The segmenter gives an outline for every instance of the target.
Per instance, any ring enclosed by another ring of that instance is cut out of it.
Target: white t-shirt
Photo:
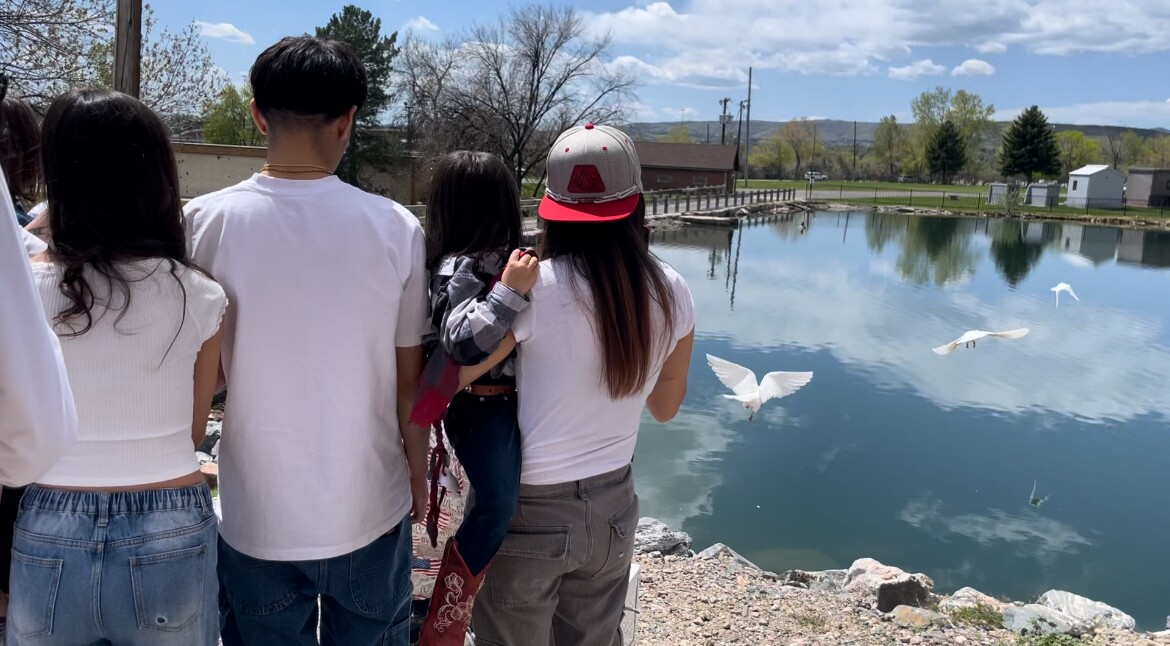
[[[588,285],[575,278],[570,266],[560,260],[541,261],[539,279],[533,290],[529,307],[519,315],[513,329],[520,347],[517,377],[519,396],[519,422],[522,438],[522,484],[540,485],[570,482],[612,471],[630,463],[634,452],[641,413],[669,352],[694,328],[694,307],[690,291],[683,277],[663,262],[662,266],[675,299],[673,336],[656,357],[642,394],[617,400],[612,399],[603,380],[600,342],[593,329],[592,298]],[[665,330],[661,310],[655,310],[656,329]]]
[[[54,322],[58,314],[73,304],[59,289],[64,268],[52,262],[31,264],[46,319],[54,324],[61,346],[79,420],[78,441],[36,482],[62,487],[112,487],[156,483],[192,474],[199,469],[191,436],[195,361],[204,342],[218,331],[226,305],[223,288],[199,272],[176,264],[174,276],[170,260],[155,258],[118,263],[128,282],[129,304],[122,291],[88,266],[82,272],[94,296],[91,329],[77,336],[87,323],[85,317],[75,317],[65,322]]]
[[[29,249],[23,245],[6,179],[0,168],[0,485],[23,486],[41,476],[71,445],[77,435],[77,419],[59,344],[43,317],[28,260]]]
[[[234,548],[254,558],[285,561],[333,558],[363,547],[400,523],[411,507],[408,467],[399,431],[397,413],[396,348],[418,346],[426,327],[427,278],[423,232],[417,219],[397,203],[347,185],[335,177],[316,180],[288,180],[256,175],[238,185],[192,200],[185,209],[196,261],[222,283],[231,302],[225,321],[222,356],[229,389],[220,453],[221,536]]]

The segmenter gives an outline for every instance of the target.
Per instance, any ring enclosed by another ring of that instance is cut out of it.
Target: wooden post
[[[114,86],[115,90],[137,98],[140,94],[142,0],[117,0],[115,35]]]

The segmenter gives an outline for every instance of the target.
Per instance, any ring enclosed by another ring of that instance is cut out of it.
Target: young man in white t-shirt
[[[420,340],[425,330],[427,286],[423,232],[416,218],[395,202],[349,186],[333,175],[348,145],[356,112],[366,100],[367,82],[363,64],[346,44],[307,37],[287,37],[263,52],[252,67],[253,117],[269,143],[263,171],[230,188],[191,201],[186,210],[196,262],[215,276],[229,295],[231,306],[225,318],[222,365],[229,391],[220,456],[221,533],[219,570],[225,605],[223,644],[310,644],[325,643],[353,645],[408,644],[412,518],[419,520],[425,508],[427,433],[407,422],[421,364]]]

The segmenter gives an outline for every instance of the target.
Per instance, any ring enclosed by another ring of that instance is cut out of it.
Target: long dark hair
[[[611,397],[616,399],[635,395],[643,390],[649,378],[653,362],[664,347],[660,339],[673,337],[675,297],[661,265],[648,249],[645,232],[645,204],[641,197],[637,207],[630,217],[615,221],[592,223],[545,222],[541,257],[566,260],[574,273],[588,285],[593,301],[595,331],[600,340],[604,382]],[[652,302],[661,308],[666,330],[655,330]]]
[[[23,101],[15,98],[5,98],[0,103],[0,165],[7,179],[9,190],[13,197],[23,200],[25,210],[35,203],[41,187],[40,138],[40,128],[37,115],[31,107]]]
[[[428,269],[435,269],[443,257],[451,254],[472,255],[500,249],[512,250],[520,245],[522,217],[517,183],[505,164],[497,156],[483,152],[457,151],[441,157],[432,176],[427,206],[425,227]]]
[[[60,289],[71,304],[56,316],[59,323],[69,322],[73,337],[87,332],[93,326],[94,291],[82,272],[87,265],[106,280],[111,298],[116,288],[125,297],[119,321],[130,305],[129,279],[118,262],[158,258],[169,260],[169,271],[182,288],[177,272],[182,267],[193,267],[189,257],[183,223],[176,163],[165,125],[149,108],[130,96],[106,90],[84,89],[66,93],[51,103],[43,125],[43,161],[52,240],[51,257],[64,268]],[[74,319],[83,319],[83,326],[72,325]]]

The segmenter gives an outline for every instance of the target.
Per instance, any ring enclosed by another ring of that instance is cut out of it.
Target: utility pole
[[[745,99],[744,100],[739,101],[739,110],[737,120],[736,148],[737,160],[739,159],[741,150],[741,141],[743,121],[743,114],[746,103]],[[733,185],[733,191],[737,180],[732,173]]]
[[[746,127],[747,135],[745,155],[744,178],[745,188],[747,187],[750,171],[750,118],[751,104],[752,82],[752,68],[749,67],[748,97],[747,102],[747,125]]]
[[[726,128],[727,124],[731,122],[731,116],[727,111],[727,106],[731,99],[727,97],[725,97],[719,101],[722,107],[722,112],[719,118],[721,126],[721,137],[720,144],[725,146]]]
[[[140,94],[142,0],[117,0],[115,35],[114,86],[115,90],[137,98]]]
[[[710,124],[709,121],[706,125],[706,139],[705,143],[709,145],[710,143]]]

